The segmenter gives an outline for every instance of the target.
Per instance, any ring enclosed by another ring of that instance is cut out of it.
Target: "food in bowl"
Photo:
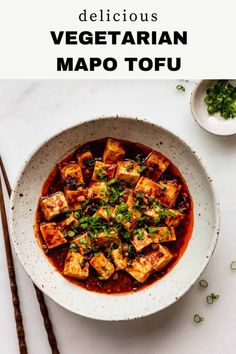
[[[161,153],[141,144],[110,138],[93,141],[79,147],[71,154],[58,163],[45,181],[36,214],[35,231],[38,240],[48,259],[64,277],[87,290],[110,294],[126,293],[139,290],[160,279],[171,270],[181,257],[191,236],[193,227],[193,202],[185,181],[177,167],[166,157]]]
[[[204,100],[207,106],[207,110],[210,115],[219,112],[221,117],[225,119],[236,118],[236,86],[233,85],[226,80],[218,80],[215,84],[207,88],[206,93]]]

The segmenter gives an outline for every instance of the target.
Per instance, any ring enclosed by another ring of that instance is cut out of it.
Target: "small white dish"
[[[46,295],[65,308],[75,313],[94,319],[114,321],[132,319],[146,316],[161,310],[177,301],[196,281],[207,265],[215,248],[219,232],[219,204],[213,186],[213,182],[195,152],[181,139],[167,130],[146,120],[118,117],[112,117],[79,122],[76,126],[63,131],[42,144],[29,158],[25,163],[19,175],[11,197],[10,214],[11,241],[24,268],[33,281]],[[194,223],[193,234],[183,255],[176,265],[168,274],[158,281],[137,292],[118,295],[108,295],[88,291],[66,280],[48,261],[38,244],[34,235],[33,228],[38,199],[41,194],[42,185],[53,168],[66,154],[80,144],[109,136],[145,144],[152,148],[156,149],[168,157],[180,170],[189,188],[194,204]]]
[[[192,114],[196,122],[205,130],[211,133],[216,135],[227,136],[236,134],[236,118],[226,120],[220,116],[219,112],[211,115],[207,112],[207,106],[204,100],[206,93],[207,88],[215,84],[217,80],[200,80],[192,92],[190,102]],[[230,83],[236,85],[236,80],[230,80]]]

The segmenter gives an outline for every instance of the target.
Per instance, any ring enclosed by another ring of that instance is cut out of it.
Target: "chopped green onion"
[[[75,211],[74,213],[74,217],[77,219],[79,219],[81,216],[79,211]]]
[[[108,250],[108,256],[110,256],[114,248],[114,243],[112,242]]]
[[[198,314],[195,314],[194,317],[194,321],[195,323],[199,323],[203,321],[205,319],[203,317]]]
[[[160,218],[158,217],[154,217],[154,221],[157,225],[160,221]]]
[[[78,247],[77,246],[75,243],[71,243],[69,248],[70,250],[70,251],[74,252],[78,251]]]
[[[80,224],[81,229],[84,230],[88,228],[88,223],[82,223],[84,224]]]
[[[110,167],[108,165],[104,165],[102,168],[104,170],[106,170]]]
[[[84,161],[84,164],[89,167],[93,167],[95,164],[95,160],[93,159],[88,159]]]
[[[126,230],[123,234],[123,238],[126,239],[130,239],[131,238],[131,234],[127,231]]]
[[[150,233],[154,233],[158,231],[159,231],[159,227],[150,227],[149,230]]]
[[[99,170],[97,169],[96,168],[95,173],[96,175],[99,180],[103,181],[107,179],[107,175]]]
[[[75,236],[75,232],[74,231],[70,231],[66,234],[70,237],[74,237]]]
[[[86,222],[90,221],[89,220],[89,217],[82,217],[79,221],[80,224]]]
[[[208,282],[206,280],[202,279],[199,281],[199,285],[203,288],[207,288],[208,286]]]
[[[208,304],[213,304],[214,300],[211,296],[212,295],[208,295],[206,299]]]
[[[128,208],[126,204],[123,202],[122,203],[118,205],[118,210],[121,212],[126,212]]]
[[[88,244],[88,240],[87,239],[83,237],[84,238],[80,238],[79,241],[81,244],[86,244],[87,245]]]
[[[145,158],[141,155],[143,154],[139,154],[136,156],[136,160],[139,165],[141,165],[143,163],[144,159]]]
[[[230,266],[232,270],[236,270],[236,261],[232,261]]]
[[[110,186],[118,182],[120,180],[116,178],[114,178],[110,180],[107,184],[109,186]]]
[[[131,267],[132,263],[132,261],[130,260],[127,262],[127,266],[130,267]]]
[[[139,199],[143,199],[144,197],[142,193],[137,193],[136,195],[135,193],[135,197]]]
[[[128,246],[128,253],[133,253],[134,248],[133,247],[130,243]]]
[[[183,91],[184,92],[185,91],[185,87],[182,85],[177,85],[176,88],[178,91]]]
[[[138,173],[141,173],[147,169],[147,166],[140,166],[138,170]]]
[[[206,299],[208,304],[213,304],[213,302],[219,298],[219,295],[218,294],[210,293],[212,294],[208,295]]]
[[[129,165],[126,167],[126,171],[128,171],[134,168],[134,165]]]
[[[161,187],[160,187],[163,192],[166,188],[166,185],[161,185]]]
[[[217,83],[207,89],[206,92],[207,95],[205,96],[204,101],[207,106],[207,110],[210,115],[219,112],[221,116],[225,119],[234,118],[236,117],[236,86],[231,85],[227,80],[218,80]]]
[[[100,280],[104,280],[106,279],[102,276],[98,276],[98,279]]]
[[[144,234],[142,229],[138,229],[136,230],[138,235],[137,238],[139,240],[143,240],[144,238]]]
[[[122,222],[124,218],[123,214],[117,214],[116,216],[116,220],[119,224],[120,223]]]
[[[88,200],[86,201],[85,202],[81,204],[81,206],[83,209],[86,208],[87,204],[88,205],[90,201]]]

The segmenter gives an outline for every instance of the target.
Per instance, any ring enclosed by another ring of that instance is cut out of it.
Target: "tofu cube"
[[[173,181],[165,183],[161,181],[159,182],[159,186],[161,190],[161,192],[159,196],[159,199],[162,205],[163,205],[166,207],[170,208],[174,206],[180,190],[181,188],[181,184],[180,186],[177,182]]]
[[[81,168],[84,179],[84,180],[88,181],[91,177],[93,172],[94,166],[94,160],[91,151],[87,151],[77,155],[77,158],[78,164],[80,167]]]
[[[84,183],[83,175],[82,172],[81,168],[78,164],[74,163],[69,163],[60,168],[61,177],[63,182],[65,182],[72,179],[75,183],[75,184],[80,183]],[[70,187],[68,183],[67,184],[67,188],[70,189]]]
[[[45,219],[49,221],[50,220],[61,214],[66,212],[69,211],[69,207],[64,194],[63,192],[58,192],[54,194],[47,197],[42,198],[40,203],[42,212],[43,212]]]
[[[165,170],[166,170],[170,163],[163,155],[157,152],[152,152],[148,157],[144,164],[144,165],[148,166],[148,168],[147,173],[150,178],[156,181],[157,181]]]
[[[136,252],[140,252],[142,251],[153,242],[151,237],[150,236],[146,231],[145,229],[139,229],[139,232],[135,233],[131,242],[134,247]]]
[[[159,244],[159,249],[157,250],[152,251],[146,255],[147,259],[151,264],[154,270],[156,271],[160,271],[173,259],[173,255],[172,254],[167,247],[160,245]]]
[[[143,197],[155,199],[155,197],[159,195],[161,192],[160,186],[155,182],[145,177],[141,177],[138,182],[135,188],[135,193],[141,193],[145,196]]]
[[[116,268],[116,270],[122,270],[126,268],[127,266],[127,262],[128,258],[123,255],[122,251],[117,248],[112,251],[111,256]]]
[[[150,235],[152,239],[153,243],[160,243],[165,242],[176,241],[176,236],[175,231],[173,227],[168,228],[167,226],[162,226],[164,227],[158,227],[158,230],[154,232],[150,233]]]
[[[102,219],[106,221],[109,221],[111,219],[114,208],[112,206],[108,206],[106,207],[102,207],[97,210],[95,215],[99,216]]]
[[[91,241],[87,233],[83,233],[83,234],[78,237],[77,237],[73,239],[73,243],[75,243],[78,247],[81,254],[83,255],[91,251]]]
[[[133,187],[137,183],[140,177],[140,173],[138,172],[139,168],[139,166],[137,163],[130,161],[121,161],[117,163],[117,166],[115,178],[117,178],[126,182],[132,185]]]
[[[126,268],[125,270],[135,279],[139,282],[142,283],[146,282],[146,281],[150,275],[153,271],[153,268],[151,264],[147,259],[147,258],[143,256],[133,260],[131,266]]]
[[[120,142],[116,140],[109,138],[108,138],[105,149],[103,155],[103,162],[106,163],[116,163],[124,158],[125,152],[125,151]]]
[[[65,195],[69,205],[72,209],[72,210],[76,210],[80,208],[82,203],[83,203],[86,201],[87,197],[87,190],[81,187],[79,187],[78,190],[65,190]]]
[[[67,241],[60,230],[58,228],[56,223],[52,222],[52,223],[41,224],[40,229],[42,235],[49,249],[51,249],[63,244],[67,243]]]
[[[115,169],[115,165],[113,164],[105,164],[105,163],[100,161],[96,161],[95,164],[93,174],[91,180],[93,181],[110,180],[114,177]]]
[[[165,219],[165,224],[170,227],[173,226],[175,228],[179,226],[181,222],[185,219],[185,215],[180,212],[180,211],[172,209],[168,209],[168,214]]]
[[[94,240],[95,243],[104,248],[109,248],[112,243],[116,245],[122,244],[121,243],[120,239],[116,230],[114,230],[110,229],[109,232],[102,232],[98,234]]]
[[[76,226],[80,223],[78,221],[73,215],[73,213],[71,213],[69,217],[62,221],[63,222],[58,223],[62,229],[66,227],[71,225]]]
[[[158,222],[156,221],[160,220],[160,216],[158,211],[151,207],[149,209],[145,210],[143,214],[148,217],[149,217],[151,221],[153,221]]]
[[[127,202],[129,197],[133,195],[133,190],[131,189],[126,188],[120,193],[122,193],[122,197],[124,202]]]
[[[100,252],[100,253],[94,255],[90,262],[91,265],[104,280],[106,280],[114,273],[115,269],[112,263],[105,257],[103,253]]]
[[[104,182],[94,182],[92,183],[91,183],[89,188],[88,191],[88,198],[90,199],[94,199],[103,200],[106,202],[108,202],[108,188],[106,183]]]
[[[65,260],[64,268],[63,273],[66,276],[72,277],[73,278],[82,280],[88,278],[89,274],[89,264],[87,260],[78,252],[73,252],[69,251]]]

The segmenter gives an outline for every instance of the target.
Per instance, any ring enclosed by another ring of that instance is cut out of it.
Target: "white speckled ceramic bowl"
[[[180,139],[170,132],[147,121],[128,118],[117,117],[97,119],[79,124],[51,138],[36,150],[25,164],[19,176],[11,198],[11,211],[10,216],[11,238],[18,256],[26,271],[34,282],[46,295],[65,308],[73,312],[90,318],[104,320],[125,320],[137,318],[148,315],[163,309],[178,300],[195,282],[208,263],[217,242],[219,222],[219,206],[213,189],[212,182],[201,162],[194,152]],[[99,139],[108,136],[124,139],[145,144],[163,153],[179,168],[187,183],[194,202],[194,230],[186,251],[175,267],[164,277],[143,290],[133,293],[121,295],[106,295],[88,291],[68,281],[52,267],[44,255],[35,238],[33,228],[35,212],[43,183],[57,162],[72,149],[78,145],[95,139]]]
[[[220,113],[215,113],[214,115],[210,115],[207,110],[207,106],[204,101],[206,94],[206,90],[217,82],[217,80],[200,80],[192,92],[190,102],[192,114],[195,120],[202,128],[211,133],[215,135],[226,136],[232,135],[236,134],[236,119],[228,119],[226,120],[220,116]],[[236,84],[236,80],[230,80],[228,81],[234,85]]]

